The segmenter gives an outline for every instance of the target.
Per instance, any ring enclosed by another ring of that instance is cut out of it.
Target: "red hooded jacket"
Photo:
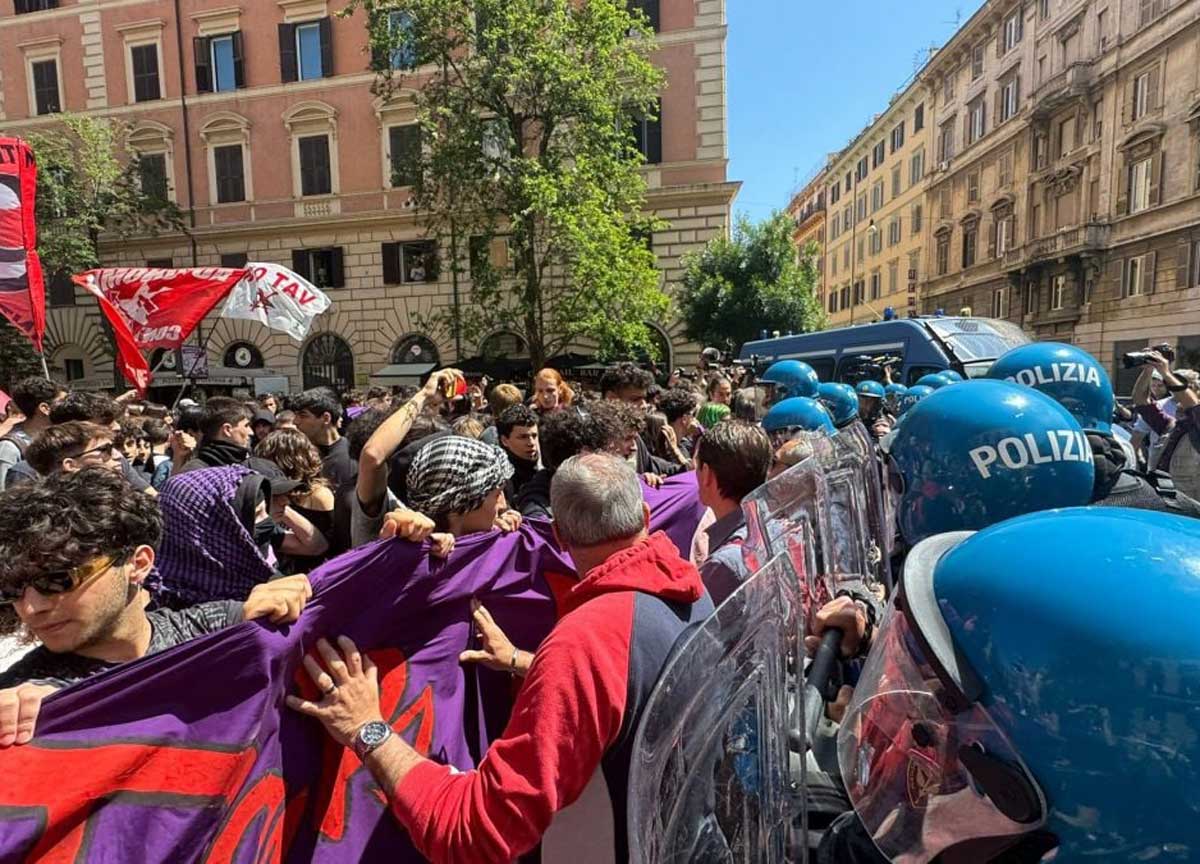
[[[682,635],[706,619],[714,610],[694,565],[682,558],[666,534],[659,532],[589,571],[566,595],[559,622],[537,650],[503,736],[493,743],[475,771],[462,773],[428,761],[420,764],[392,791],[392,812],[409,832],[418,850],[434,862],[509,862],[537,845],[557,812],[576,801],[596,776],[603,776],[612,806],[613,853],[617,862],[627,859],[626,806],[630,752],[643,707],[672,649]]]

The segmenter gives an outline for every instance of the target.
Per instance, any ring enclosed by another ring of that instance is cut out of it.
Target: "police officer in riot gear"
[[[796,397],[816,398],[819,379],[815,371],[809,364],[796,360],[782,360],[774,362],[758,379],[758,383],[767,387],[769,391],[767,401],[768,406],[773,405],[785,399]]]
[[[1157,510],[1200,518],[1200,504],[1175,488],[1166,472],[1139,472],[1133,451],[1114,435],[1112,421],[1115,404],[1115,396],[1107,373],[1092,355],[1075,346],[1061,343],[1030,343],[1011,350],[995,361],[985,377],[1032,387],[1056,400],[1075,417],[1086,433],[1096,468],[1092,502],[1099,505]]]

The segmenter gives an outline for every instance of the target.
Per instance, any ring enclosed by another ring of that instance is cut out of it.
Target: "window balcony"
[[[1092,60],[1080,60],[1072,63],[1058,73],[1048,78],[1035,90],[1033,100],[1033,120],[1044,120],[1064,106],[1084,96],[1089,92],[1093,79]]]

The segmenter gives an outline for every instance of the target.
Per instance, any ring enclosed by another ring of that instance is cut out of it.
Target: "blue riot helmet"
[[[926,861],[955,846],[975,852],[961,860],[992,860],[986,837],[1012,843],[1024,835],[1039,848],[1032,860],[1056,847],[1055,861],[1195,860],[1195,815],[1200,803],[1200,643],[1196,620],[1196,551],[1200,546],[1200,521],[1171,514],[1115,508],[1075,508],[1012,519],[973,534],[953,533],[927,539],[908,553],[893,609],[883,617],[839,732],[839,762],[849,795],[866,830],[888,860]]]
[[[859,408],[858,397],[853,387],[847,384],[828,382],[819,385],[817,397],[826,408],[833,420],[835,426],[840,429],[857,418]]]
[[[856,388],[856,392],[859,398],[867,397],[876,398],[881,400],[886,397],[886,392],[884,386],[878,382],[873,380],[864,380],[859,383]]]
[[[758,382],[772,387],[774,392],[769,398],[772,404],[788,398],[797,397],[815,398],[820,381],[816,373],[809,364],[796,360],[781,360],[774,363],[758,378]]]
[[[922,400],[934,392],[934,388],[924,385],[917,384],[910,388],[905,388],[903,393],[898,396],[896,402],[896,406],[900,416],[904,415],[914,406]],[[904,385],[893,385],[902,387]]]
[[[965,380],[963,376],[957,371],[953,369],[945,369],[938,373],[939,375],[953,383],[959,383]]]
[[[986,374],[989,379],[1003,380],[1032,387],[1046,394],[1065,407],[1078,421],[1084,430],[1110,434],[1115,401],[1112,385],[1104,367],[1090,354],[1072,345],[1049,342],[1034,342],[1012,349],[996,360]]]
[[[921,377],[917,382],[918,385],[929,386],[933,391],[956,382],[946,377],[941,371],[937,373],[929,373]]]
[[[948,531],[980,529],[1005,519],[1050,508],[1086,505],[1092,498],[1094,478],[1092,454],[1083,430],[1066,409],[1038,391],[1005,382],[978,380],[940,389],[920,401],[905,414],[888,445],[889,456],[903,484],[896,510],[900,531],[910,545],[932,535]]]
[[[894,414],[899,414],[899,401],[902,396],[908,392],[908,387],[900,383],[891,383],[884,386],[885,397],[885,401],[890,411]]]
[[[768,410],[761,424],[775,446],[798,432],[817,432],[832,435],[837,431],[833,421],[825,407],[815,399],[804,397],[793,397],[777,403]]]

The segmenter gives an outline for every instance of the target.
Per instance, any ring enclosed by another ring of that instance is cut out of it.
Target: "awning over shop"
[[[408,384],[419,385],[422,379],[436,368],[436,364],[428,363],[413,363],[411,364],[392,364],[384,367],[370,375],[371,382],[383,385],[401,385]]]
[[[255,379],[265,377],[282,377],[285,373],[268,368],[244,369],[215,365],[209,367],[207,376],[195,379],[194,384],[201,386],[209,385],[238,387],[250,385]],[[177,387],[183,385],[188,379],[174,372],[159,371],[152,376],[151,387]]]

